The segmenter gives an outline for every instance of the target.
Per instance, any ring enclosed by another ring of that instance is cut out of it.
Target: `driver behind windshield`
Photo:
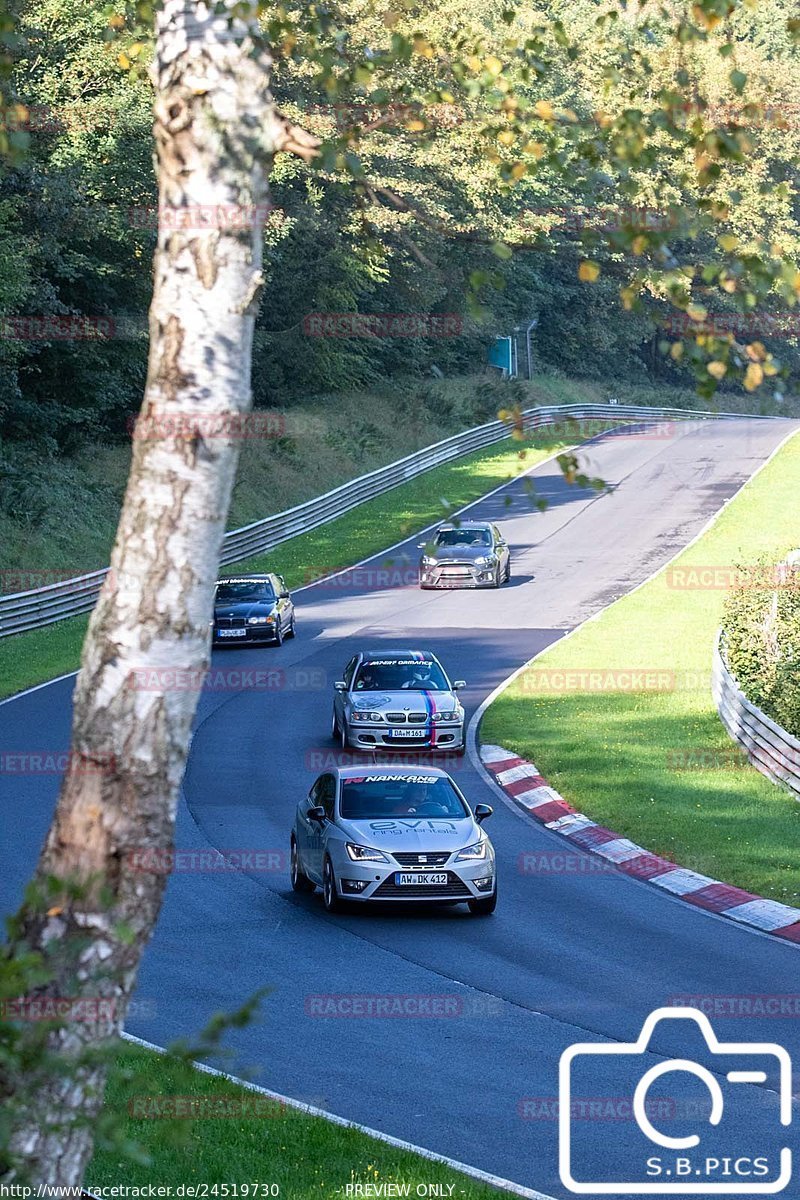
[[[390,662],[363,664],[355,678],[354,691],[385,691],[414,690],[449,691],[449,686],[443,672],[438,664],[428,661],[397,660]]]

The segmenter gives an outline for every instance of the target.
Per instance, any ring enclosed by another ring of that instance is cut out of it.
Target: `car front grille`
[[[472,894],[464,883],[452,872],[448,872],[448,882],[444,885],[431,886],[425,885],[397,885],[394,881],[394,875],[390,875],[373,894],[373,899],[402,897],[411,898],[434,899],[438,897],[459,898],[472,898]]]
[[[427,713],[416,713],[412,712],[408,714],[408,724],[424,724],[427,720]]]
[[[440,570],[442,574],[449,575],[449,574],[461,576],[471,573],[474,564],[466,562],[461,563],[455,562],[446,562],[441,564]]]
[[[218,628],[242,628],[246,627],[246,622],[245,618],[238,618],[220,617],[215,619],[215,623]]]
[[[396,852],[391,855],[400,865],[405,867],[420,866],[426,867],[433,866],[441,866],[447,861],[450,856],[450,852]]]
[[[412,713],[398,712],[387,712],[385,715],[388,722],[392,724],[425,724],[427,721],[427,713]]]
[[[405,723],[406,719],[406,714],[403,712],[386,712],[386,720],[392,723],[397,724]]]

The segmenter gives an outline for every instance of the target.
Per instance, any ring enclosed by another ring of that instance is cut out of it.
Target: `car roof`
[[[330,769],[335,774],[341,779],[354,778],[362,778],[366,776],[382,776],[395,777],[399,776],[416,777],[423,775],[433,778],[440,778],[449,779],[448,773],[438,767],[430,766],[409,766],[401,764],[372,764],[367,763],[357,766],[337,766]]]

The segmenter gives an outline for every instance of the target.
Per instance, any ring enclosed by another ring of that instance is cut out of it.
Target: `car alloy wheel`
[[[282,622],[278,618],[275,629],[275,645],[279,647],[283,644],[284,636]]]
[[[290,860],[290,874],[293,891],[301,893],[312,893],[315,889],[315,884],[305,875],[300,866],[298,849],[295,837],[293,835],[291,839]]]
[[[294,638],[296,635],[296,617],[293,611],[289,628],[286,635],[288,637]]]
[[[330,858],[326,856],[323,868],[323,899],[325,910],[331,913],[341,911],[342,904],[337,893],[335,877],[332,865]]]

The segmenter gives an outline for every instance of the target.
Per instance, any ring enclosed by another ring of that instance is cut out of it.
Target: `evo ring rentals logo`
[[[647,1016],[636,1043],[581,1043],[570,1046],[561,1056],[559,1070],[559,1166],[561,1181],[570,1192],[582,1195],[715,1195],[738,1196],[777,1194],[785,1190],[792,1179],[792,1153],[784,1129],[792,1123],[792,1063],[788,1051],[776,1043],[719,1042],[707,1016],[697,1009],[664,1007]],[[576,1122],[573,1096],[598,1095],[605,1094],[628,1098],[630,1120],[619,1120],[599,1134],[596,1122]],[[670,1134],[665,1133],[649,1092],[655,1083],[680,1119],[670,1121]],[[667,1057],[677,1045],[684,1056]]]

